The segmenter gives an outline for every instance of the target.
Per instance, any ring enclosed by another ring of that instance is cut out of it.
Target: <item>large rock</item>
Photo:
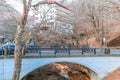
[[[118,69],[111,73],[106,77],[105,76],[104,80],[120,80],[120,68],[118,68]]]
[[[106,36],[107,36],[107,44],[109,47],[113,47],[120,46],[120,24],[116,24],[116,25],[109,28],[108,33]]]

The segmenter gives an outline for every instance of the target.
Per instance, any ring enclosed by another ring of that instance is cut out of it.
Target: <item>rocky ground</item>
[[[110,74],[111,75],[107,76],[104,80],[120,80],[120,68]]]
[[[68,64],[70,63],[54,63],[47,65],[43,67],[37,69],[26,76],[21,80],[90,80],[90,73],[88,69],[83,66],[82,66],[72,63]]]

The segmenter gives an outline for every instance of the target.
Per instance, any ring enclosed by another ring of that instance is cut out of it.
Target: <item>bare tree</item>
[[[23,47],[22,49],[21,42],[22,34],[27,21],[28,13],[31,5],[31,1],[33,0],[29,0],[27,3],[27,0],[23,0],[23,13],[21,18],[18,23],[17,28],[16,34],[15,37],[15,49],[14,62],[14,69],[13,76],[12,80],[19,80],[21,68],[22,60],[22,53],[23,55],[22,51]]]
[[[34,27],[34,32],[37,33],[35,32],[39,33],[39,36],[37,35],[38,36],[37,39],[39,38],[43,43],[44,41],[42,40],[48,39],[46,40],[50,40],[50,37],[55,38],[57,37],[56,33],[57,34],[59,35],[60,31],[62,33],[63,31],[63,33],[67,30],[69,29],[66,28],[66,24],[62,18],[66,16],[67,14],[68,16],[67,11],[68,10],[69,12],[69,9],[60,3],[59,3],[55,1],[51,2],[51,3],[47,1],[41,1],[36,4],[34,5],[33,6],[32,8],[36,16],[37,15],[38,15],[42,18],[37,20],[40,20],[36,22],[38,22],[38,25]],[[44,10],[44,8],[41,9],[38,7],[42,6],[45,5],[48,7]],[[56,15],[56,19],[54,16],[54,18],[51,16],[49,15],[53,14],[51,15],[55,14]],[[56,10],[56,14],[55,11],[52,11],[55,9]]]
[[[74,42],[72,43],[75,43],[75,47],[76,46],[80,45],[80,41],[81,41],[86,37],[88,37],[86,35],[88,34],[84,32],[81,30],[85,29],[86,25],[88,22],[87,11],[87,7],[88,1],[86,0],[80,0],[82,1],[78,0],[73,0],[71,4],[70,3],[70,8],[72,11],[72,12],[69,17],[70,23],[74,25],[73,28],[73,34],[70,34],[71,38],[71,40],[72,38]],[[86,31],[88,30],[83,30]]]
[[[97,1],[93,0],[91,1],[87,0],[83,0],[79,1],[80,0],[76,0],[74,1],[73,1],[71,6],[72,6],[73,15],[72,15],[71,19],[74,25],[73,29],[74,35],[75,38],[76,36],[76,42],[79,42],[81,40],[82,42],[85,38],[86,39],[86,43],[87,45],[87,40],[88,40],[90,36],[92,36],[96,37],[97,40],[101,40],[99,39],[98,39],[101,35],[101,31],[102,27],[100,26],[103,26],[102,19],[105,19],[106,14],[107,15],[106,13],[101,13],[106,11],[104,10],[106,9],[101,8],[103,7],[102,2],[104,1],[95,0]],[[92,30],[93,34],[89,34],[91,31]],[[94,35],[95,33],[96,35],[96,36]],[[92,29],[90,29],[91,27]]]

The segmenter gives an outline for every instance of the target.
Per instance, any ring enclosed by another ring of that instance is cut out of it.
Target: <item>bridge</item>
[[[95,77],[94,79],[91,75],[91,80],[103,80],[103,78],[107,76],[114,71],[120,67],[120,58],[119,54],[100,54],[103,53],[104,51],[102,52],[102,50],[93,50],[93,52],[89,51],[91,52],[84,52],[84,53],[83,55],[81,51],[81,54],[77,54],[80,53],[77,49],[77,51],[73,50],[73,52],[71,49],[70,54],[62,53],[58,53],[58,52],[56,53],[55,51],[55,54],[53,49],[53,53],[52,51],[47,51],[45,50],[46,51],[41,51],[41,53],[40,54],[36,53],[26,53],[25,58],[23,58],[22,67],[20,76],[20,80],[25,76],[36,69],[55,62],[69,62],[74,63],[85,66],[87,68],[95,73]],[[12,80],[12,76],[14,67],[14,61],[13,56],[9,56],[1,55],[0,60],[0,80]],[[50,53],[51,52],[51,54],[48,55],[48,52]],[[94,54],[94,52],[96,53],[98,54]]]

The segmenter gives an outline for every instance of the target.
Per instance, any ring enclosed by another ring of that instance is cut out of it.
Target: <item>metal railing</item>
[[[40,55],[51,55],[49,54],[56,55],[76,55],[83,54],[81,55],[88,54],[95,54],[93,55],[98,54],[110,54],[110,49],[108,48],[58,48],[60,47],[54,48],[42,48],[39,46],[31,46],[33,47],[28,47],[25,53],[25,55],[32,55],[30,54],[35,55],[33,54],[37,55],[35,54]],[[6,48],[2,51],[0,51],[1,55],[14,55],[14,49],[8,49]]]
[[[74,53],[78,54],[82,54],[82,55],[87,53],[87,54],[91,53],[89,54],[95,54],[99,53],[106,54],[110,54],[110,49],[108,48],[103,49],[99,48],[42,48],[38,46],[33,46],[35,47],[29,47],[26,51],[27,54],[32,53],[36,53],[40,55],[44,54],[48,55],[46,54],[47,52],[49,56],[49,54],[52,54],[49,52],[52,52],[53,55],[61,54],[65,53],[63,54],[71,55],[76,54]],[[78,53],[76,53],[76,52],[77,52]]]

